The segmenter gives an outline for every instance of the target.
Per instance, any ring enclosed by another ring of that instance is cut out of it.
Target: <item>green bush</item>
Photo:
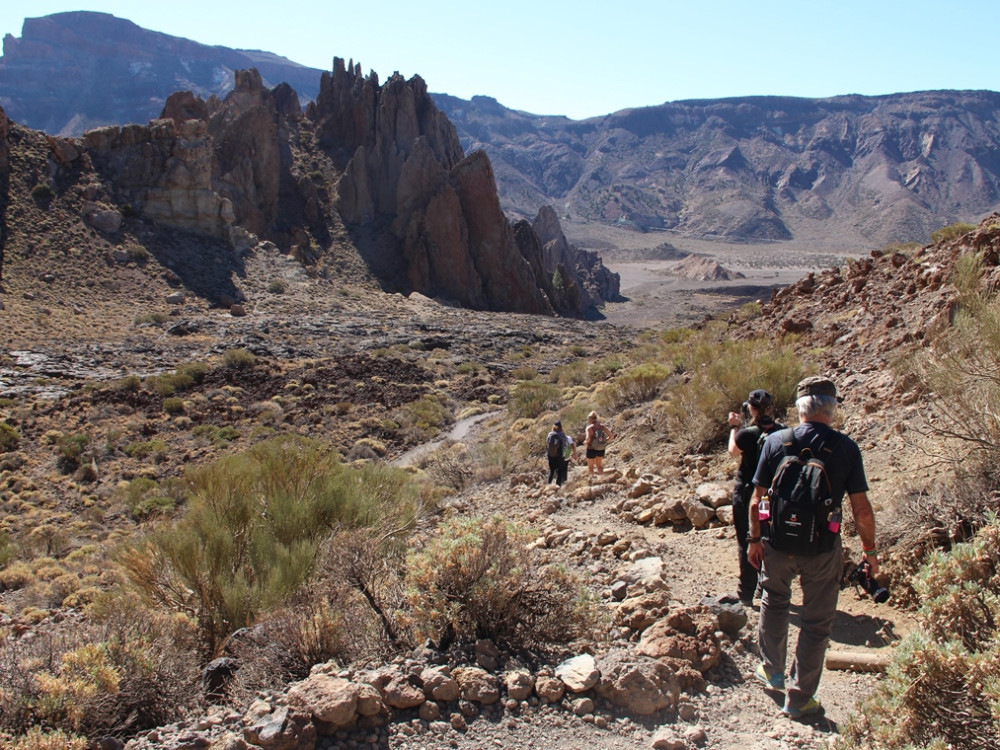
[[[542,564],[536,551],[527,546],[534,535],[529,530],[495,517],[486,521],[482,518],[458,519],[448,522],[424,549],[412,552],[407,558],[406,589],[409,609],[400,616],[418,640],[428,637],[439,643],[449,632],[466,639],[489,638],[500,644],[518,648],[566,643],[589,632],[593,624],[590,595],[564,568]]]
[[[167,322],[168,318],[167,314],[163,313],[143,313],[135,317],[133,321],[135,325],[161,325]]]
[[[185,479],[187,494],[185,514],[174,522],[157,528],[147,539],[126,549],[120,559],[134,587],[151,603],[181,612],[195,612],[204,650],[211,655],[230,632],[255,622],[263,613],[277,608],[308,579],[322,541],[336,529],[380,527],[391,523],[397,528],[405,528],[418,510],[407,473],[374,463],[357,470],[341,464],[335,451],[303,438],[282,437],[261,443],[246,453],[230,456],[208,466],[190,470]]]
[[[176,483],[170,484],[165,488],[161,488],[159,483],[149,477],[138,477],[116,491],[116,495],[126,506],[133,517],[141,521],[165,511],[173,510],[179,499],[170,495],[172,491],[183,497],[181,493],[176,490]]]
[[[268,284],[267,289],[268,292],[274,294],[282,294],[286,292],[288,288],[288,283],[283,279],[274,279]]]
[[[185,413],[185,408],[184,399],[177,397],[172,397],[170,398],[165,398],[163,402],[163,408],[166,413],[172,415],[179,415]]]
[[[75,433],[61,436],[58,441],[59,453],[58,464],[60,469],[65,473],[71,473],[79,467],[83,453],[90,441],[89,435],[82,433]]]
[[[416,440],[425,440],[433,438],[451,421],[452,417],[445,396],[436,394],[428,394],[419,399],[405,404],[393,412],[393,418],[398,424],[400,429],[408,433],[410,437]]]
[[[162,440],[158,439],[154,439],[149,441],[143,441],[133,442],[129,444],[123,449],[126,454],[132,458],[143,459],[156,454],[165,454],[167,450],[167,444]]]
[[[953,240],[976,229],[976,225],[965,223],[956,223],[937,230],[931,233],[931,241],[936,244],[941,242]]]
[[[6,422],[0,422],[0,453],[12,451],[16,449],[19,443],[20,437],[18,430]]]
[[[40,201],[45,201],[50,200],[55,197],[55,192],[52,187],[48,182],[37,183],[32,189],[31,192],[32,197]]]
[[[616,409],[649,401],[655,398],[672,373],[671,369],[661,364],[655,363],[644,363],[620,373],[611,385],[602,391],[602,399],[606,405]]]
[[[101,736],[122,731],[138,732],[179,719],[197,705],[201,687],[200,664],[193,649],[192,628],[181,618],[158,617],[125,597],[88,607],[88,620],[73,619],[39,632],[35,639],[5,639],[0,646],[0,729],[17,738],[20,744],[2,746],[37,750],[50,747],[70,748],[79,746],[69,735]],[[36,731],[45,726],[47,735]],[[28,744],[36,740],[44,744]]]
[[[1000,622],[1000,521],[993,515],[972,542],[955,546],[950,554],[936,553],[919,574],[914,584],[923,603],[917,613],[919,627],[898,648],[885,680],[864,700],[846,728],[839,748],[898,748],[953,747],[968,750],[990,750],[1000,743],[1000,648],[997,629]]]
[[[729,410],[737,410],[752,389],[762,388],[768,390],[774,397],[776,414],[781,418],[787,406],[794,403],[796,385],[804,374],[804,368],[791,345],[780,346],[770,339],[756,339],[733,341],[719,338],[710,327],[666,348],[661,357],[669,360],[688,377],[683,384],[671,389],[656,411],[662,428],[676,441],[693,450],[702,450],[724,439],[726,432],[723,417]]]
[[[112,388],[116,390],[123,391],[136,392],[140,390],[142,383],[139,377],[133,374],[112,382]]]
[[[551,384],[530,380],[517,382],[513,387],[508,405],[508,413],[512,419],[527,418],[532,419],[537,417],[545,411],[553,411],[559,409],[562,404],[562,393],[560,388]]]
[[[247,369],[253,367],[256,362],[256,357],[252,353],[245,349],[241,348],[227,350],[223,356],[223,362],[226,367],[237,369]]]

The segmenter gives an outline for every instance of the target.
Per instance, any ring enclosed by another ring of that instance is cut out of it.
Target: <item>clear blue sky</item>
[[[852,93],[872,95],[931,89],[1000,89],[1000,69],[990,37],[995,21],[995,3],[984,0],[850,0],[839,2],[708,0],[572,0],[505,0],[501,2],[434,0],[295,0],[280,2],[209,0],[136,3],[112,0],[76,4],[62,0],[3,1],[0,10],[0,33],[20,36],[23,19],[72,10],[101,11],[131,20],[142,27],[212,45],[267,50],[312,67],[329,70],[334,56],[361,62],[364,73],[374,70],[384,82],[395,70],[407,77],[420,73],[431,91],[469,98],[477,93],[492,96],[508,107],[540,114],[562,114],[579,118],[682,99],[761,95],[821,97]]]

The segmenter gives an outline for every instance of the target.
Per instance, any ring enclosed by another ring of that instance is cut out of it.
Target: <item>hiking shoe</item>
[[[759,664],[755,671],[755,676],[757,680],[763,684],[766,690],[784,691],[785,687],[784,675],[779,673],[771,674],[770,675],[763,664]]]
[[[783,714],[793,719],[797,719],[818,713],[822,708],[820,702],[815,698],[810,698],[802,707],[793,707],[786,704],[781,710]]]

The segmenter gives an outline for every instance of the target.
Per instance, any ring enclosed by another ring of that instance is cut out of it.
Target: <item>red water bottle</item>
[[[759,521],[765,521],[769,520],[770,515],[769,496],[765,495],[760,499],[758,506],[758,515]]]
[[[832,511],[828,517],[828,530],[833,533],[838,533],[840,530],[842,515],[840,511]]]

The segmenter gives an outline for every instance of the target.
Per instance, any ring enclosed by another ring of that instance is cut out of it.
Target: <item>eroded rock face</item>
[[[535,313],[552,313],[552,303],[539,281],[545,274],[532,269],[531,259],[525,258],[500,207],[492,166],[482,151],[465,157],[453,126],[434,105],[419,75],[407,81],[395,74],[382,86],[374,74],[363,78],[359,66],[347,66],[338,57],[332,75],[324,75],[316,104],[307,113],[317,124],[317,134],[326,149],[345,166],[337,191],[336,207],[347,224],[360,226],[389,225],[398,247],[397,262],[383,269],[410,291],[447,298],[467,307]]]
[[[220,237],[225,236],[225,230],[232,220],[229,216],[230,205],[213,187],[213,140],[204,121],[192,119],[179,123],[169,119],[152,120],[148,125],[133,125],[101,128],[86,132],[82,141],[96,167],[112,185],[118,201],[132,206],[144,217],[174,228],[199,234]]]

